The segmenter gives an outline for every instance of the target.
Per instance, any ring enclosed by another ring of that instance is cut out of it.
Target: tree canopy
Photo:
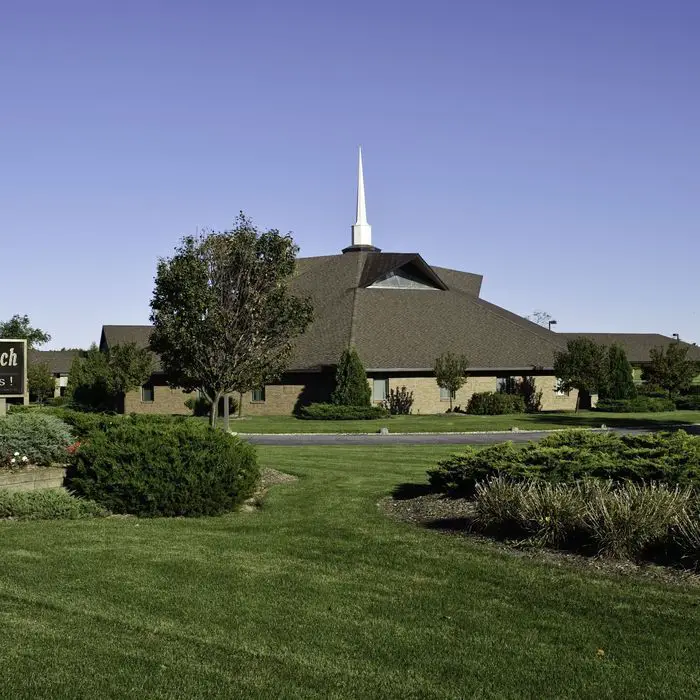
[[[53,396],[55,388],[55,380],[51,372],[47,363],[37,362],[39,363],[29,362],[27,369],[27,381],[30,397],[42,404],[48,398]]]
[[[670,395],[674,395],[689,387],[693,380],[700,372],[700,363],[686,359],[691,346],[677,342],[672,342],[665,348],[661,347],[650,349],[650,364],[643,369],[642,378],[649,383],[660,386],[667,391]]]
[[[137,347],[133,342],[114,346],[107,352],[101,352],[94,343],[90,348],[73,359],[68,379],[68,393],[75,404],[90,410],[100,410],[115,411],[121,408],[120,403],[127,392],[145,383],[153,371],[153,356],[149,350]]]
[[[580,392],[597,393],[605,386],[606,378],[606,369],[605,365],[607,352],[606,347],[598,344],[588,338],[581,337],[567,341],[567,351],[556,353],[554,361],[554,372],[560,383],[560,388],[564,391],[575,389]]]
[[[450,411],[453,406],[453,398],[456,393],[464,384],[467,378],[468,358],[464,355],[460,355],[448,352],[435,359],[434,372],[438,386],[449,391]]]
[[[32,349],[38,346],[45,344],[51,340],[51,335],[38,328],[32,327],[29,316],[16,314],[6,321],[0,322],[0,338],[27,339],[27,348]]]
[[[212,402],[211,423],[215,424],[220,396],[234,392],[242,393],[277,379],[288,366],[295,338],[305,331],[312,319],[312,307],[309,299],[297,297],[289,292],[287,283],[294,271],[298,249],[290,234],[284,235],[273,229],[261,233],[241,211],[231,231],[184,237],[173,256],[159,261],[151,305],[153,329],[150,348],[159,355],[170,384],[189,391],[198,390]]]

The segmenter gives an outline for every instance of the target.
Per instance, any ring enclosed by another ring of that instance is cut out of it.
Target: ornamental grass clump
[[[686,508],[679,518],[674,530],[674,541],[680,551],[682,563],[687,567],[696,569],[700,568],[700,503],[695,502],[694,507]]]
[[[582,518],[585,508],[585,494],[588,486],[582,484],[573,486],[543,482],[531,482],[523,487],[523,495],[521,519],[522,527],[529,535],[529,541],[538,546],[560,548],[578,539],[582,530]]]
[[[475,488],[473,503],[475,525],[484,531],[532,545],[581,551],[616,559],[640,560],[660,551],[686,566],[697,567],[700,561],[700,521],[697,496],[691,489],[654,484],[616,483],[591,479],[571,484],[554,484],[541,481],[518,482],[502,475],[478,483]]]
[[[692,492],[688,489],[673,488],[660,484],[643,484],[627,483],[616,488],[593,488],[589,491],[583,519],[584,525],[596,546],[599,554],[618,559],[639,559],[646,549],[658,544],[668,538],[671,528],[679,522],[692,498]]]
[[[523,530],[524,503],[526,496],[526,489],[523,485],[503,476],[496,476],[476,484],[473,503],[475,524],[483,530],[495,532],[504,535],[517,535]]]
[[[49,465],[53,463],[62,463],[66,461],[68,446],[73,443],[74,439],[67,424],[54,415],[38,411],[12,413],[0,418],[0,463],[8,465],[13,456],[26,457],[26,463],[37,465]]]

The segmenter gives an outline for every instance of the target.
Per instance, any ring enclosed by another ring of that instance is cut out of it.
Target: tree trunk
[[[218,414],[218,405],[222,392],[218,392],[214,394],[214,398],[211,405],[210,416],[210,427],[215,428],[217,424]]]
[[[577,392],[577,396],[575,408],[575,409],[576,414],[579,410],[580,400],[581,395],[581,391],[580,388]]]
[[[224,403],[223,424],[223,428],[225,432],[229,432],[230,428],[230,403],[229,394],[224,394]]]
[[[241,418],[242,416],[243,394],[243,393],[239,392],[238,413],[238,418]]]

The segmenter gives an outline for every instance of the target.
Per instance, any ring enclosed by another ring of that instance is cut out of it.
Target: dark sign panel
[[[14,340],[0,339],[0,398],[23,397],[25,393],[27,360],[26,345],[26,340]]]

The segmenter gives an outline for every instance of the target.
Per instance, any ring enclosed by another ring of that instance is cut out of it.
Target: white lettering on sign
[[[10,348],[9,352],[7,352],[0,354],[0,366],[17,366],[17,355],[14,348]]]

